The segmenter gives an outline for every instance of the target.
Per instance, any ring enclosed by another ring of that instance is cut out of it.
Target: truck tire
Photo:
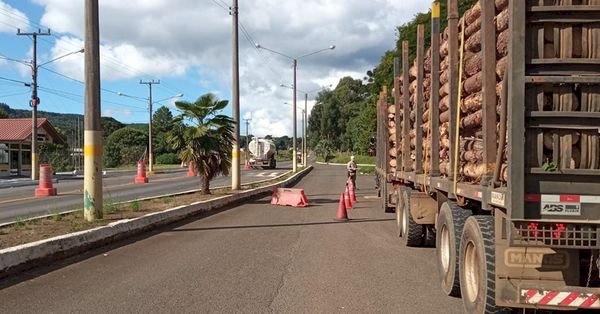
[[[383,212],[387,212],[388,202],[388,186],[387,182],[383,181],[382,184],[381,194],[382,204],[382,209],[385,211]]]
[[[271,158],[269,164],[269,168],[272,169],[276,169],[276,162],[275,158]]]
[[[465,223],[461,239],[460,254],[460,282],[462,299],[465,313],[496,313],[503,312],[503,309],[495,306],[495,258],[494,235],[494,216],[472,216],[467,219]]]
[[[405,188],[400,190],[402,197],[397,201],[403,202],[402,211],[400,215],[402,230],[401,237],[403,241],[404,246],[411,247],[419,247],[423,246],[424,239],[425,233],[425,225],[420,225],[415,222],[410,214],[410,189]]]
[[[459,258],[460,243],[465,221],[471,215],[470,211],[463,209],[454,202],[449,201],[443,203],[437,218],[436,242],[436,254],[441,281],[442,290],[448,295],[453,296],[460,296]]]
[[[387,213],[394,213],[395,211],[395,206],[390,206],[389,199],[390,198],[386,198],[385,203],[384,212]],[[386,192],[388,193],[392,193],[391,196],[394,197],[395,193],[395,192],[392,186],[391,185],[386,183]],[[388,197],[390,196],[389,194]]]

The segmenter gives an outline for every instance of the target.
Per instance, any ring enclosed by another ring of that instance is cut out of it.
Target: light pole
[[[37,63],[37,36],[44,35],[50,35],[50,32],[44,33],[39,32],[27,33],[22,33],[19,28],[17,35],[27,35],[33,37],[33,58],[31,62],[26,62],[9,59],[7,60],[19,62],[28,66],[32,69],[32,81],[31,85],[32,91],[30,105],[32,108],[32,124],[31,147],[31,176],[32,180],[37,180],[39,176],[38,171],[38,164],[39,162],[37,154],[37,128],[38,130],[37,121],[37,107],[40,103],[40,99],[38,95],[38,71],[40,67],[76,53],[84,53],[84,48],[76,51],[70,52],[40,64]]]
[[[297,118],[296,115],[296,86],[297,86],[296,82],[297,62],[298,60],[321,52],[335,49],[335,45],[332,45],[327,48],[322,49],[306,54],[294,58],[282,53],[263,46],[262,47],[259,43],[255,44],[256,48],[263,49],[287,58],[293,60],[293,115],[294,126],[293,129],[293,156],[292,154],[293,162],[293,173],[297,173],[297,160],[296,153],[297,149],[296,142],[297,131],[295,122]]]
[[[302,157],[303,163],[303,167],[307,167],[307,141],[306,132],[308,120],[307,119],[307,104],[308,94],[318,91],[322,90],[323,89],[332,87],[332,84],[329,84],[329,85],[318,88],[308,92],[297,89],[296,90],[301,92],[305,94],[305,106],[303,112],[304,113],[303,120],[303,126],[304,130],[303,139],[303,145],[302,149],[303,153]],[[281,87],[289,88],[290,89],[295,89],[291,86],[288,86],[284,84],[280,84]]]
[[[152,107],[154,103],[158,103],[162,101],[174,98],[178,98],[183,97],[183,93],[182,93],[156,101],[152,101],[152,87],[151,89],[152,84],[156,84],[158,83],[153,81],[151,82],[139,82],[142,84],[148,84],[150,87],[150,93],[149,98],[138,97],[125,94],[121,92],[116,93],[120,96],[122,96],[140,100],[147,100],[149,105],[149,125],[148,132],[149,130],[148,139],[148,146],[149,166],[148,170],[151,174],[153,171],[153,164],[152,141],[152,115],[153,111]]]
[[[302,124],[301,122],[302,128],[302,132],[301,132],[303,140],[302,141],[302,148],[301,146],[302,152],[302,163],[303,167],[306,167],[305,159],[306,153],[306,126],[305,122],[306,114],[306,110],[301,108],[297,108],[297,110],[301,110],[302,112]],[[289,103],[287,103],[289,102],[284,102],[284,104],[289,105],[293,105]],[[294,121],[294,127],[296,127],[297,121]]]

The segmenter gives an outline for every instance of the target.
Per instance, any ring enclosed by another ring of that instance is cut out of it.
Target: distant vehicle
[[[248,145],[248,149],[251,155],[249,160],[251,168],[255,168],[259,167],[263,168],[276,169],[276,147],[273,141],[269,139],[259,138],[253,138]]]

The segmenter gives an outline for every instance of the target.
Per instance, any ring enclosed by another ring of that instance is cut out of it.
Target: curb
[[[205,201],[201,201],[157,212],[147,214],[138,218],[118,220],[107,225],[25,244],[0,250],[0,278],[43,264],[75,255],[86,250],[108,244],[159,226],[167,225],[202,212],[208,212],[226,206],[238,204],[246,200],[262,195],[266,195],[272,192],[275,186],[287,187],[295,183],[312,171],[312,165],[284,181],[256,189],[244,191],[239,193]]]

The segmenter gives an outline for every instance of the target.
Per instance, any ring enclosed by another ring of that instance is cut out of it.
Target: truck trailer
[[[398,58],[394,64],[394,86],[389,96],[386,86],[380,93],[377,105],[377,174],[383,210],[396,214],[397,229],[402,245],[414,247],[427,246],[435,247],[441,288],[448,295],[461,296],[466,313],[493,313],[511,309],[535,309],[558,310],[600,309],[600,0],[481,0],[459,17],[457,0],[447,0],[448,28],[440,30],[440,3],[433,3],[430,47],[426,51],[424,25],[418,26],[416,48],[403,41],[401,64]],[[416,53],[414,64],[409,63],[411,47]]]
[[[248,145],[249,150],[251,154],[249,161],[251,167],[256,168],[260,167],[263,168],[276,169],[276,154],[277,152],[276,147],[273,141],[269,139],[261,138],[253,138]]]

